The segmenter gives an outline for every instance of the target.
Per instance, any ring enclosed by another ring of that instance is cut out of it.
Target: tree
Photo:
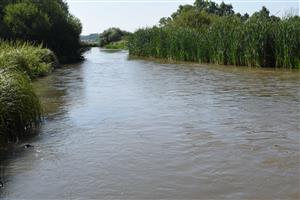
[[[172,19],[174,19],[179,16],[183,13],[187,12],[194,9],[195,8],[191,5],[180,5],[176,12],[175,12],[171,15]]]
[[[206,0],[196,0],[194,4],[195,7],[201,10],[202,10],[208,6],[208,1]]]
[[[215,18],[207,13],[208,12],[201,11],[203,12],[200,12],[196,10],[192,10],[190,11],[181,13],[181,15],[174,19],[174,25],[176,26],[194,28],[199,28],[210,25]]]
[[[99,41],[100,47],[102,47],[112,42],[114,42],[122,40],[124,37],[129,35],[129,32],[124,31],[118,28],[112,27],[102,32],[99,36]]]
[[[27,40],[42,40],[45,33],[50,30],[50,23],[49,16],[41,11],[34,4],[27,2],[21,3],[11,4],[5,7],[4,23],[11,33],[11,37],[20,38]]]
[[[1,30],[0,35],[3,39],[32,41],[42,43],[56,53],[61,62],[66,62],[81,60],[80,42],[80,35],[82,28],[80,21],[75,17],[69,13],[68,6],[63,0],[1,0],[0,5],[0,26]]]
[[[164,17],[160,19],[159,22],[159,26],[162,27],[168,25],[169,22],[170,24],[171,18],[169,17]]]
[[[230,4],[226,4],[223,2],[222,2],[219,7],[220,12],[219,15],[224,16],[233,15],[234,13],[233,6]]]
[[[235,14],[233,8],[231,4],[226,4],[223,2],[219,5],[216,3],[211,1],[203,0],[196,0],[194,4],[194,5],[198,10],[203,11],[203,10],[211,14],[215,14],[221,16],[227,16]]]

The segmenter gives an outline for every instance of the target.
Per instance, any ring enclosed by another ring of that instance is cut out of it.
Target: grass
[[[0,41],[0,140],[1,144],[17,141],[17,140],[30,134],[40,123],[42,114],[39,100],[32,87],[31,82],[32,79],[49,74],[54,68],[58,66],[58,62],[53,52],[44,48],[40,45],[36,46],[29,43]]]
[[[113,42],[112,42],[105,46],[106,49],[128,49],[128,41],[126,40],[119,40],[121,41]]]
[[[0,69],[0,140],[1,144],[14,141],[27,135],[39,124],[41,117],[41,110],[40,103],[38,98],[34,92],[29,79],[25,74],[23,74],[16,70],[8,69]]]
[[[35,46],[29,43],[15,42],[10,42],[0,41],[0,68],[16,68],[23,72],[27,73],[32,80],[37,77],[44,76],[52,72],[54,68],[58,67],[58,61],[54,53],[48,49],[42,48],[41,44],[40,46]]]

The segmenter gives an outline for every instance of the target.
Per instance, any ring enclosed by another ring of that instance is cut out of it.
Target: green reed
[[[223,17],[216,17],[216,19],[211,25],[207,26],[194,28],[178,26],[169,26],[140,29],[130,36],[128,44],[130,55],[146,57],[162,58],[171,60],[186,61],[210,63],[228,65],[239,65],[261,67],[299,68],[300,68],[300,18],[296,16],[277,20],[264,19],[252,17],[245,21],[236,16],[225,16]]]

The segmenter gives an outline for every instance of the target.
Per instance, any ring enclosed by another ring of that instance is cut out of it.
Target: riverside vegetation
[[[151,28],[140,29],[129,37],[129,52],[131,56],[149,57],[179,61],[187,61],[228,65],[235,65],[261,67],[296,68],[300,69],[300,16],[292,15],[281,18],[272,15],[264,6],[259,12],[255,12],[252,16],[235,13],[232,6],[223,2],[219,5],[211,1],[197,0],[193,5],[188,5],[180,6],[178,10],[169,17],[161,19],[159,26],[155,26]]]
[[[128,49],[128,37],[130,34],[130,32],[125,31],[115,27],[111,27],[103,31],[102,33],[98,34],[96,33],[88,35],[82,36],[80,38],[81,42],[81,46],[86,48],[91,47],[100,47],[108,49]]]
[[[8,42],[0,41],[0,140],[1,144],[9,142],[13,142],[28,135],[36,128],[40,121],[42,116],[42,112],[39,100],[32,88],[31,80],[41,76],[44,76],[52,72],[58,65],[58,60],[51,50],[43,48],[41,45],[35,46],[29,43],[17,42]]]
[[[99,36],[99,46],[102,47],[109,49],[127,49],[128,43],[128,38],[131,33],[128,32],[120,29],[118,28],[112,27],[102,32]]]
[[[69,13],[67,4],[62,0],[1,0],[0,3],[0,143],[0,148],[3,149],[7,143],[15,142],[29,135],[37,128],[42,118],[42,111],[39,100],[32,87],[31,82],[35,78],[47,75],[62,63],[76,62],[82,60],[79,37],[81,32],[81,24],[79,20]]]

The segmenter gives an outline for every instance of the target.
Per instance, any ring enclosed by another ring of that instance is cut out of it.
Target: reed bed
[[[145,57],[150,57],[181,61],[187,61],[228,65],[237,65],[259,67],[300,68],[300,18],[296,16],[287,17],[283,19],[277,20],[264,19],[252,17],[245,21],[236,16],[226,16],[222,17],[216,17],[216,20],[208,26],[202,26],[194,28],[181,26],[172,26],[156,27],[140,29],[130,36],[128,44],[130,55]]]

